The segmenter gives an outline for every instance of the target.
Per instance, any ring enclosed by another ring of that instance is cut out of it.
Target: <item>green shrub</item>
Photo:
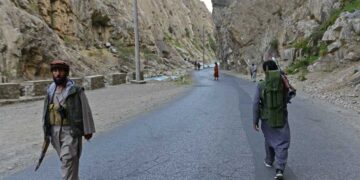
[[[325,32],[326,31],[319,29],[321,28],[318,28],[314,30],[310,36],[310,39],[315,45],[318,44],[319,40],[320,42],[322,38]]]
[[[310,39],[313,43],[315,47],[322,38],[326,30],[332,25],[333,25],[338,18],[342,12],[348,11],[349,12],[353,12],[360,9],[360,0],[342,0],[341,3],[342,3],[342,7],[340,9],[334,10],[331,12],[329,18],[327,19],[311,34]]]
[[[134,46],[130,46],[121,41],[115,41],[114,43],[113,41],[114,48],[115,46],[118,51],[117,53],[121,58],[131,60],[135,55],[135,48]]]
[[[333,10],[330,14],[330,17],[325,21],[321,24],[319,29],[323,32],[325,32],[328,28],[329,26],[333,25],[342,12],[353,12],[360,9],[360,0],[343,0],[342,2],[342,6],[341,8],[337,10]]]
[[[274,38],[274,40],[273,38],[270,42],[270,46],[273,50],[277,50],[278,49],[279,41],[278,40]]]
[[[140,51],[145,54],[154,54],[151,49],[150,49],[147,47],[143,47],[143,49],[142,47]]]
[[[122,47],[118,47],[119,52],[120,56],[121,56],[125,57],[130,58],[135,56],[135,50],[134,46],[126,46]]]
[[[326,43],[320,43],[319,46],[319,55],[322,57],[326,55],[327,55],[328,52],[327,45]]]
[[[304,81],[308,79],[305,77],[305,74],[300,74],[302,75],[299,75],[297,79],[300,81]]]
[[[148,60],[159,62],[160,60],[160,56],[156,54],[144,54],[145,58]]]
[[[302,49],[307,48],[308,44],[309,44],[309,40],[304,38],[297,40],[297,42],[292,46],[297,49]]]
[[[109,23],[110,19],[107,15],[102,15],[100,12],[96,11],[92,14],[91,20],[92,18],[92,25],[95,26],[104,26],[102,27],[108,26],[108,21]]]
[[[172,36],[170,34],[166,33],[164,33],[163,41],[168,42],[166,43],[171,43],[173,40]]]
[[[31,10],[37,13],[39,12],[39,8],[37,2],[38,1],[29,1],[29,6]]]
[[[202,45],[201,41],[198,40],[200,39],[195,38],[192,40],[192,44],[197,48],[195,49],[202,49]]]
[[[330,13],[330,17],[321,24],[319,29],[321,32],[325,32],[328,28],[330,26],[334,24],[336,20],[340,15],[342,11],[341,9],[339,10],[334,10]]]
[[[179,48],[183,48],[183,46],[179,40],[178,39],[174,39],[171,34],[167,33],[164,33],[163,41],[167,43],[168,45],[172,45]]]
[[[301,59],[298,59],[292,64],[285,69],[285,72],[288,74],[296,74],[296,73],[301,71],[304,72],[304,71],[307,72],[307,67],[315,62],[319,57],[320,56],[308,56],[310,57],[305,57]]]
[[[178,39],[176,39],[174,43],[175,46],[181,48],[182,48],[182,45]]]
[[[175,80],[176,84],[181,85],[188,85],[192,84],[192,80],[191,76],[187,74],[188,75],[183,75],[181,76],[176,79]]]
[[[305,38],[300,38],[302,39],[297,40],[297,42],[292,46],[297,49],[302,49],[303,54],[305,54],[310,55],[312,51],[312,47],[310,45],[309,39]]]
[[[71,37],[67,36],[66,34],[63,38],[64,44],[67,46],[71,46],[73,43],[73,39],[72,41]]]
[[[143,53],[146,60],[154,60],[158,62],[160,60],[160,56],[159,55],[155,53],[151,50],[149,48],[145,47],[146,48],[142,48],[141,51]]]
[[[345,1],[344,5],[342,9],[343,11],[354,12],[355,10],[359,10],[360,8],[360,0],[345,0]]]
[[[90,51],[88,52],[88,56],[92,57],[96,56],[94,57],[100,57],[104,55],[103,51],[101,50],[103,49],[96,49],[92,51]]]

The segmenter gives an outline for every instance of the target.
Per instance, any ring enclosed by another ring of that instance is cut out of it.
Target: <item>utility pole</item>
[[[203,49],[203,69],[205,69],[205,35],[204,30],[204,26],[203,24],[202,31],[202,35]]]
[[[140,79],[140,62],[139,41],[139,37],[138,20],[138,11],[137,0],[133,0],[133,7],[134,25],[135,43],[135,56],[136,74],[136,81],[132,81],[132,83],[136,83],[141,84],[146,82]]]

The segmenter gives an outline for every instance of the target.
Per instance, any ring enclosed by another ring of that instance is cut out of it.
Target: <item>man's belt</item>
[[[62,124],[61,125],[61,121],[50,121],[50,125],[52,125],[61,126],[59,125],[67,126],[71,125],[69,121],[66,119],[64,119]]]

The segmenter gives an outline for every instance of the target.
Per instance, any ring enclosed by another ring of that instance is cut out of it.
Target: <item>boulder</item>
[[[311,70],[311,72],[321,72],[319,71],[326,72],[330,72],[334,70],[334,69],[338,67],[338,63],[334,60],[334,57],[330,56],[324,56],[326,57],[322,57],[317,61],[309,68],[307,68]]]
[[[329,30],[325,32],[322,38],[322,41],[329,42],[333,42],[337,40],[340,34],[338,31]]]
[[[356,51],[354,52],[349,52],[344,58],[344,60],[355,61],[359,61],[360,59],[360,52]]]
[[[329,17],[331,12],[334,9],[332,8],[336,8],[335,4],[339,1],[337,0],[309,0],[307,5],[311,13],[312,14],[313,14],[315,19],[318,21],[322,22]]]
[[[355,92],[356,92],[360,93],[360,84],[359,84],[355,86]]]
[[[359,10],[352,13],[346,12],[340,14],[340,16],[335,22],[332,26],[330,26],[324,34],[322,40],[328,42],[333,42],[339,39],[345,41],[349,42],[354,40],[356,35],[360,35],[360,10]]]
[[[342,40],[352,40],[354,37],[353,28],[352,30],[352,25],[350,24],[346,24],[341,30],[340,34],[339,35],[339,39]]]
[[[341,42],[340,41],[336,41],[334,42],[327,47],[328,52],[331,53],[337,50],[341,47]]]
[[[297,29],[303,33],[304,33],[304,38],[308,38],[317,27],[319,27],[319,24],[314,20],[302,20],[297,23]]]
[[[288,48],[290,49],[286,49],[283,51],[283,55],[282,58],[284,61],[288,61],[293,62],[294,58],[295,58],[295,54],[296,50],[295,48]]]
[[[354,19],[352,22],[352,28],[357,35],[360,35],[360,18],[358,19]]]
[[[356,72],[358,73],[353,74],[350,78],[349,80],[353,86],[358,86],[356,85],[360,84],[360,72]]]

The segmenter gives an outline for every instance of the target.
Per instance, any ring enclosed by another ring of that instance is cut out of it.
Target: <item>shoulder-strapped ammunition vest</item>
[[[284,123],[284,119],[286,106],[285,95],[285,89],[282,80],[280,72],[281,71],[275,70],[271,71],[264,72],[266,73],[265,81],[260,82],[261,91],[260,98],[261,103],[260,104],[260,115],[261,119],[266,120],[269,125],[274,128],[283,127]]]
[[[83,91],[83,88],[78,86],[72,86],[69,91],[64,104],[66,120],[68,125],[72,126],[72,131],[73,136],[78,137],[83,135],[83,127],[82,108],[80,96],[80,91]],[[49,95],[47,95],[44,105],[44,131],[46,135],[49,135],[49,129],[51,125],[50,123],[49,112],[49,108],[51,100],[50,99]]]

